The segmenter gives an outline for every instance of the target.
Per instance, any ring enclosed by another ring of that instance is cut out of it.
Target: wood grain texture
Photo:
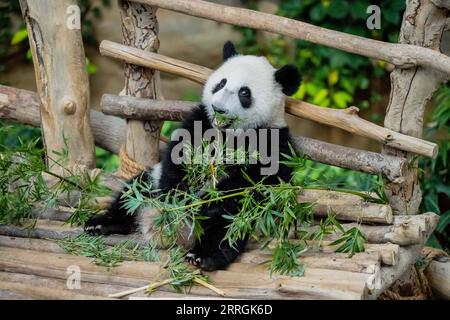
[[[386,128],[414,137],[422,138],[424,111],[433,94],[442,84],[450,79],[450,75],[428,67],[416,66],[409,69],[396,68],[391,74],[391,91],[389,103],[387,107],[384,124]],[[447,9],[439,8],[430,0],[408,0],[406,10],[404,14],[399,40],[400,44],[420,46],[433,52],[440,53],[441,40],[444,32],[448,11]],[[422,200],[417,167],[418,161],[413,153],[408,153],[399,150],[387,145],[383,147],[383,153],[406,158],[410,164],[408,171],[403,182],[388,182],[385,186],[385,192],[394,211],[398,214],[417,214]]]
[[[21,0],[20,4],[29,35],[29,40],[32,53],[39,98],[41,105],[40,114],[43,140],[46,148],[47,162],[50,170],[63,174],[65,170],[50,159],[54,157],[53,152],[68,148],[68,156],[66,166],[75,168],[79,165],[94,169],[95,163],[94,141],[89,122],[89,81],[86,69],[86,61],[80,28],[69,28],[68,22],[69,18],[68,7],[77,5],[77,1],[71,0],[52,1],[48,0],[39,1]]]
[[[152,6],[120,0],[119,5],[122,23],[123,44],[148,52],[154,52],[159,49],[158,28],[158,22],[156,16],[156,12],[157,8]],[[159,162],[159,137],[162,123],[158,121],[147,121],[127,120],[126,151],[129,157],[145,167],[150,167]],[[159,85],[159,75],[154,70],[145,68],[132,64],[127,63],[124,65],[125,85],[120,95],[136,96],[136,97],[157,99],[161,97]]]

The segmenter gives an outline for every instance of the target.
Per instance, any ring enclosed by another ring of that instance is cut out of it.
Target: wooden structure
[[[421,196],[417,180],[417,164],[413,155],[436,157],[438,145],[421,139],[424,108],[434,91],[450,77],[450,57],[440,50],[442,35],[448,28],[449,0],[407,0],[399,44],[385,43],[318,27],[294,20],[240,8],[235,8],[198,0],[147,0],[119,1],[122,19],[123,45],[104,40],[100,46],[101,54],[124,61],[125,87],[118,95],[104,95],[102,102],[102,113],[88,110],[89,94],[80,29],[66,26],[66,9],[76,4],[74,0],[42,1],[20,0],[29,35],[38,86],[36,93],[0,85],[0,118],[41,127],[50,167],[52,151],[61,149],[68,140],[69,156],[67,166],[91,170],[95,165],[94,144],[121,155],[136,164],[134,169],[121,166],[122,177],[158,163],[160,150],[165,145],[158,140],[162,120],[181,120],[196,105],[182,101],[164,101],[159,86],[159,72],[167,72],[203,84],[212,70],[158,54],[159,45],[156,12],[158,7],[216,21],[268,31],[385,61],[396,66],[391,75],[392,90],[383,128],[359,117],[356,107],[340,110],[322,108],[299,100],[287,98],[286,113],[340,129],[381,142],[383,149],[380,154],[331,144],[303,137],[294,137],[296,148],[313,160],[328,164],[383,176],[390,203],[386,205],[367,204],[358,197],[326,192],[305,192],[299,195],[299,202],[316,202],[315,216],[325,216],[331,207],[343,221],[364,221],[360,228],[369,240],[365,252],[350,258],[334,252],[328,244],[318,249],[314,246],[300,259],[307,264],[305,277],[295,278],[275,275],[270,277],[266,267],[258,263],[267,259],[268,254],[251,248],[226,270],[208,273],[215,286],[225,291],[227,298],[375,299],[415,263],[426,240],[436,226],[438,217],[435,213],[418,213]],[[157,280],[160,267],[157,263],[126,262],[111,271],[92,265],[87,258],[68,255],[51,240],[81,233],[80,228],[69,228],[61,222],[69,215],[64,210],[40,216],[35,229],[28,230],[15,226],[0,226],[0,297],[93,299],[106,297],[112,293],[142,286]],[[67,290],[67,266],[78,265],[82,271],[82,289]],[[193,287],[188,297],[205,298],[215,295],[205,288]],[[181,297],[164,287],[154,295],[160,297]],[[106,241],[112,245],[125,237],[109,236]],[[139,241],[139,235],[133,235],[133,241]],[[49,14],[57,20],[48,19]]]

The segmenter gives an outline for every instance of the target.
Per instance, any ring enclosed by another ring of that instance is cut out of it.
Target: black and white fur
[[[208,79],[204,87],[202,103],[183,123],[182,127],[193,134],[194,121],[201,121],[203,130],[216,128],[215,115],[218,112],[230,117],[239,117],[235,129],[259,129],[279,130],[279,141],[271,142],[279,144],[280,160],[282,153],[288,154],[290,137],[284,114],[285,96],[295,93],[300,83],[300,75],[295,67],[288,65],[276,70],[266,58],[248,55],[239,55],[231,42],[227,42],[223,49],[223,63]],[[216,204],[211,204],[202,208],[200,214],[209,218],[201,222],[205,234],[195,244],[186,257],[188,261],[206,270],[222,269],[232,262],[245,247],[247,239],[238,240],[236,248],[231,248],[226,241],[222,241],[225,235],[228,221],[223,218],[224,214],[233,215],[239,212],[239,199],[232,198]],[[151,222],[148,211],[140,212],[141,218],[138,223],[137,214],[131,215],[126,213],[118,196],[105,214],[93,217],[85,225],[85,231],[90,235],[129,234],[139,226],[144,235],[148,235],[151,229]],[[228,190],[250,186],[250,182],[244,178],[241,170],[245,169],[246,174],[256,183],[264,179],[265,184],[278,184],[280,179],[287,182],[291,179],[291,169],[280,163],[277,175],[267,176],[261,175],[261,163],[246,165],[233,165],[227,169],[228,177],[218,183],[217,188],[221,190]],[[135,179],[151,179],[153,187],[166,193],[175,188],[186,189],[183,179],[185,173],[181,165],[174,164],[171,160],[171,150],[179,141],[171,141],[160,163],[151,170],[145,172]],[[271,137],[270,133],[266,136]]]

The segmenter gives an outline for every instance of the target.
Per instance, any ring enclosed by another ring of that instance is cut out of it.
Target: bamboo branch
[[[379,126],[361,118],[357,114],[359,110],[355,107],[351,107],[346,109],[335,109],[318,107],[309,103],[290,98],[286,99],[286,112],[292,115],[318,122],[327,125],[336,127],[354,134],[372,139],[391,147],[423,155],[434,158],[437,154],[438,150],[438,146],[434,143],[399,133]],[[101,54],[133,64],[162,71],[181,76],[200,83],[204,83],[213,70],[209,69],[154,53],[148,52],[109,41],[106,40],[101,42],[100,49]]]
[[[418,65],[432,68],[450,74],[450,57],[435,51],[413,45],[393,44],[349,34],[316,26],[299,21],[243,8],[239,8],[197,0],[132,0],[140,3],[152,5],[165,9],[171,10],[189,15],[225,23],[266,31],[312,42],[318,44],[361,55],[374,59],[381,60],[391,63],[401,68],[407,68]]]
[[[340,146],[304,137],[294,137],[292,141],[296,148],[312,160],[335,166],[364,172],[376,175],[381,174],[391,181],[401,181],[403,173],[406,169],[407,163],[404,159],[362,150]],[[130,117],[138,116],[151,117],[155,114],[166,115],[171,119],[182,119],[188,111],[187,106],[194,106],[190,103],[143,99],[125,96],[105,95],[102,100],[102,108],[108,113]],[[17,122],[39,127],[40,123],[39,116],[39,101],[36,93],[29,91],[0,85],[0,119]],[[110,115],[105,115],[92,109],[90,115],[91,126],[97,145],[114,153],[119,153],[120,147],[125,141],[126,124],[124,120]],[[175,114],[164,111],[168,104],[171,110],[175,110]],[[161,113],[152,111],[155,106],[160,109]]]

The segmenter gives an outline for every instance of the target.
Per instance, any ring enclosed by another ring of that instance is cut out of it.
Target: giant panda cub
[[[230,41],[223,46],[223,64],[210,75],[204,87],[201,105],[193,110],[181,127],[194,135],[195,123],[201,124],[202,134],[209,129],[221,130],[226,140],[227,134],[234,130],[253,130],[258,133],[263,132],[268,144],[267,149],[277,153],[275,158],[282,160],[282,154],[289,154],[290,135],[284,116],[285,97],[296,92],[300,84],[300,74],[294,66],[288,65],[276,70],[264,57],[238,54]],[[236,215],[240,209],[240,198],[229,198],[217,203],[210,203],[202,207],[199,214],[209,218],[201,221],[203,233],[199,241],[195,241],[193,246],[186,257],[187,261],[205,270],[223,269],[235,259],[245,248],[247,238],[239,240],[233,248],[226,241],[222,241],[226,233],[229,222],[222,215]],[[87,221],[84,228],[89,235],[128,234],[139,228],[147,237],[151,228],[151,220],[147,217],[149,210],[143,210],[134,214],[128,214],[122,206],[120,194],[104,214],[96,216]],[[280,180],[287,182],[291,180],[291,168],[278,162],[276,172],[264,173],[262,169],[268,165],[258,160],[256,162],[226,166],[226,177],[217,183],[216,188],[221,191],[232,190],[248,186],[261,181],[265,184],[279,184]],[[171,140],[168,145],[161,162],[135,179],[147,179],[151,181],[152,187],[166,194],[173,189],[187,190],[184,179],[186,167],[173,161],[172,150],[179,145],[180,140]],[[216,120],[219,116],[231,120],[224,123]],[[248,176],[244,177],[243,171]]]

